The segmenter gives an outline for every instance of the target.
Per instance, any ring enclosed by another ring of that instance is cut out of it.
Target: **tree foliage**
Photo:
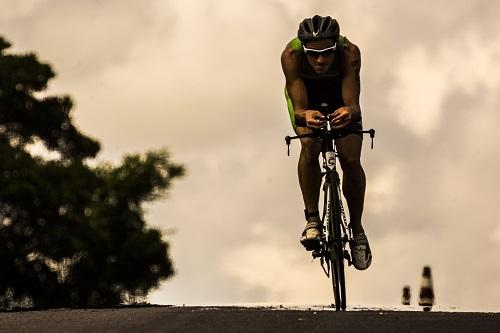
[[[67,96],[41,96],[48,83],[55,75],[50,66],[39,62],[35,54],[10,54],[6,52],[11,45],[0,36],[0,308],[8,308],[19,305],[41,307],[116,305],[137,296],[143,296],[173,274],[173,265],[168,253],[168,244],[163,240],[160,231],[145,225],[143,203],[156,200],[166,193],[173,180],[185,174],[183,166],[173,162],[165,149],[148,153],[125,156],[119,166],[105,165],[90,167],[86,161],[96,156],[100,148],[98,141],[83,134],[75,126],[71,118],[72,100]],[[30,144],[43,144],[47,150],[57,153],[58,158],[48,159],[30,153]]]

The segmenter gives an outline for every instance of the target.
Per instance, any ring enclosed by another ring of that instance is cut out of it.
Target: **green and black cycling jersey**
[[[300,68],[299,75],[303,81],[306,89],[308,103],[307,108],[309,109],[320,110],[321,103],[327,103],[331,112],[341,107],[345,106],[342,95],[342,83],[343,77],[341,69],[341,63],[342,59],[341,54],[346,38],[340,35],[337,40],[337,47],[335,51],[335,61],[327,73],[323,74],[317,74],[307,60],[303,48],[303,44],[297,37],[291,40],[289,44],[299,58],[300,64]],[[296,127],[293,106],[285,87],[285,93],[287,100],[288,107],[293,127]]]

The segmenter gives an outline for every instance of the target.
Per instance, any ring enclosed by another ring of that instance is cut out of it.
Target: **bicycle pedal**
[[[318,249],[314,250],[312,252],[312,257],[315,258],[322,257],[321,251]]]
[[[304,238],[300,240],[300,242],[304,247],[306,250],[307,251],[319,251],[321,248],[321,240],[319,239],[304,239]]]

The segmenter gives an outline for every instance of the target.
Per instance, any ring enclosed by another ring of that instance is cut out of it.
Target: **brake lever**
[[[370,129],[369,132],[371,140],[371,149],[373,149],[374,143],[375,131],[374,129]]]
[[[285,139],[285,141],[287,145],[287,156],[290,156],[290,148],[289,148],[290,146],[291,138],[290,136],[286,136]]]

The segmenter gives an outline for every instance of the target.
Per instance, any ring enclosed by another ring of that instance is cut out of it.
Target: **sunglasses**
[[[312,56],[310,57],[316,58],[320,56],[326,57],[332,55],[335,51],[337,46],[336,44],[332,46],[324,49],[318,50],[319,49],[315,49],[305,48],[307,47],[303,46],[304,53],[308,56]]]

